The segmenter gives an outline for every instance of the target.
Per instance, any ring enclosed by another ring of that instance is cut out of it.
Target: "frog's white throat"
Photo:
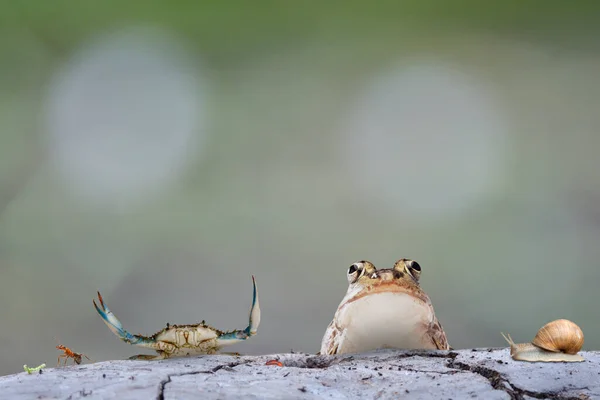
[[[436,348],[433,343],[427,343],[425,331],[434,319],[433,311],[429,304],[407,293],[397,292],[379,292],[356,299],[344,305],[338,312],[337,324],[342,330],[342,338],[339,351],[348,352],[363,352],[383,348],[401,348],[405,349],[426,348]]]

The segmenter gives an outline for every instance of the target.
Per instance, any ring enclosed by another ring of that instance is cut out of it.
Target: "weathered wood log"
[[[600,399],[600,352],[581,352],[587,361],[579,363],[530,363],[513,361],[506,349],[472,349],[443,352],[384,350],[364,354],[335,356],[321,356],[302,354],[277,354],[262,356],[205,356],[157,361],[134,361],[122,360],[44,369],[42,373],[22,373],[0,377],[0,398],[7,399],[155,399],[348,399],[474,399]],[[278,359],[284,366],[266,365],[267,360]]]

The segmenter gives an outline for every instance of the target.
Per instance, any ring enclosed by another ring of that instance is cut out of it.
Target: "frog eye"
[[[411,262],[407,263],[408,271],[413,278],[418,282],[420,280],[421,268],[421,267],[418,262],[414,261],[409,261]]]
[[[359,263],[354,263],[349,267],[348,272],[348,276],[347,276],[349,283],[353,283],[357,281],[364,271],[363,266]]]

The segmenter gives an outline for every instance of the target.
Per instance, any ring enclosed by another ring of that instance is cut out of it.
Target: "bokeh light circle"
[[[137,204],[166,188],[180,175],[193,154],[204,143],[204,94],[206,85],[196,60],[184,47],[179,39],[162,30],[146,28],[131,28],[95,37],[83,45],[53,77],[50,83],[45,105],[47,139],[51,154],[63,177],[76,194],[84,196],[85,203],[118,206]]]
[[[427,220],[434,222],[461,214],[481,201],[502,184],[506,168],[507,122],[490,86],[454,66],[435,60],[428,59],[397,66],[374,78],[359,97],[349,116],[343,123],[343,137],[339,155],[358,196],[376,210],[383,206],[383,211],[421,222]]]

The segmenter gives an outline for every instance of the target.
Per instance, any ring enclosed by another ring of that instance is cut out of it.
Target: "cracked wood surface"
[[[600,352],[581,352],[587,361],[580,363],[531,363],[517,362],[510,359],[508,348],[447,351],[418,351],[384,350],[364,354],[333,356],[319,356],[304,354],[284,354],[238,357],[221,355],[153,361],[135,361],[123,360],[45,369],[42,374],[21,373],[0,377],[0,398],[15,399],[236,399],[343,399],[360,398],[383,399],[578,399],[600,399]],[[284,366],[264,365],[270,359],[278,359]]]

